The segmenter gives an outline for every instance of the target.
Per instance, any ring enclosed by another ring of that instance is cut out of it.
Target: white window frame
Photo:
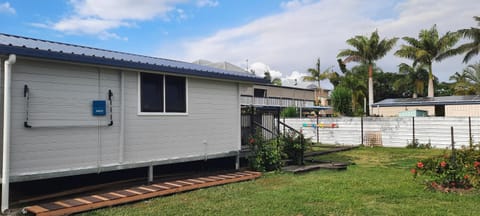
[[[137,115],[142,116],[184,116],[189,115],[189,108],[188,104],[189,100],[188,93],[188,77],[168,74],[162,73],[151,73],[153,74],[163,75],[164,76],[163,81],[163,112],[142,112],[141,109],[141,73],[149,73],[151,72],[137,72],[137,95],[138,101],[137,108]],[[165,76],[171,76],[184,77],[185,79],[185,92],[186,112],[166,112],[166,103],[165,98],[166,100],[165,93],[166,95],[165,87],[166,89],[165,80]]]

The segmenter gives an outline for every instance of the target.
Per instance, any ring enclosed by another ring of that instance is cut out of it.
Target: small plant
[[[416,166],[411,171],[415,178],[420,175],[425,176],[424,180],[428,187],[435,189],[440,189],[444,191],[453,191],[459,188],[463,189],[480,188],[480,150],[462,148],[461,150],[454,151],[450,154],[445,154],[442,156],[433,157],[428,159],[417,162]]]
[[[293,132],[288,132],[282,135],[281,141],[283,145],[283,150],[285,154],[288,158],[293,160],[294,164],[298,165],[302,165],[303,163],[303,154],[311,145],[311,141],[310,139],[306,139],[302,136]]]
[[[282,118],[286,118],[299,117],[299,113],[297,112],[297,108],[295,107],[288,107],[284,109],[283,109],[280,114],[280,115]]]
[[[258,129],[256,135],[249,138],[248,142],[252,149],[252,154],[248,158],[249,164],[252,169],[258,171],[271,171],[280,169],[282,166],[282,153],[281,146],[276,139],[266,141]]]
[[[430,140],[427,142],[429,143],[423,144],[418,141],[418,139],[416,139],[411,142],[407,142],[407,144],[406,148],[410,148],[427,149],[431,149],[432,147]]]

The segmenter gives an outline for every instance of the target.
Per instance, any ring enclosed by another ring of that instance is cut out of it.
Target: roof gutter
[[[10,158],[10,143],[11,113],[11,79],[12,67],[16,62],[16,55],[10,53],[8,60],[5,61],[4,66],[4,95],[3,130],[3,152],[2,175],[2,187],[1,208],[1,212],[4,213],[9,207],[9,191],[10,175],[9,171],[10,165],[9,166]]]

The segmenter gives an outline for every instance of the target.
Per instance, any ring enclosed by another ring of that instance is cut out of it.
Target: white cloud
[[[150,20],[159,17],[165,20],[169,20],[168,14],[173,11],[179,19],[185,19],[188,17],[182,9],[176,9],[174,5],[188,1],[186,0],[164,0],[160,1],[152,0],[104,0],[100,1],[96,0],[69,0],[74,10],[72,14],[54,23],[40,24],[33,24],[33,26],[48,28],[68,34],[95,35],[102,39],[108,39],[112,38],[119,39],[127,39],[110,32],[114,29],[121,27],[128,27],[135,26],[135,21],[139,21]]]
[[[0,4],[0,14],[16,14],[16,10],[11,6],[9,2],[5,2]]]
[[[52,28],[59,31],[71,34],[77,34],[98,35],[102,39],[107,39],[111,38],[118,39],[122,39],[121,37],[113,33],[106,31],[106,29],[110,29],[115,28],[122,26],[129,26],[128,23],[115,20],[105,20],[94,18],[81,18],[74,17],[65,19],[51,25]]]
[[[304,5],[308,4],[312,2],[312,0],[289,0],[291,1],[281,2],[280,6],[285,9],[289,10],[298,8]]]
[[[452,31],[477,25],[472,17],[479,14],[480,6],[477,0],[464,0],[461,4],[454,0],[406,0],[400,3],[390,1],[376,0],[361,1],[353,0],[324,0],[305,4],[301,1],[295,1],[284,2],[283,7],[287,9],[280,13],[264,17],[238,27],[220,30],[214,34],[204,38],[196,39],[189,38],[180,44],[169,49],[162,49],[157,55],[184,59],[190,61],[197,59],[204,59],[223,60],[237,63],[244,63],[246,58],[252,61],[266,62],[272,67],[286,75],[293,71],[306,72],[309,67],[314,67],[316,60],[319,56],[322,60],[322,67],[335,66],[334,70],[339,71],[336,60],[336,56],[341,49],[351,48],[344,41],[356,35],[368,35],[377,28],[381,37],[398,37],[409,36],[416,37],[421,29],[429,28],[435,23],[442,34],[448,30]],[[446,81],[451,74],[465,67],[461,62],[461,57],[459,56],[434,64],[434,74]],[[397,71],[397,65],[402,62],[410,63],[408,60],[394,57],[392,51],[376,64],[385,71]],[[400,39],[395,51],[402,42]],[[295,10],[288,9],[295,6]]]
[[[219,2],[216,0],[198,0],[197,2],[197,6],[200,7],[215,7],[219,5]]]
[[[271,77],[274,78],[280,78],[282,77],[282,73],[281,72],[276,70],[272,70],[267,64],[260,62],[255,62],[249,66],[249,70],[252,71],[252,70],[255,72],[256,76],[263,77],[265,76],[265,72],[269,72]]]
[[[175,9],[176,4],[185,2],[187,0],[164,0],[160,1],[156,0],[100,0],[102,1],[94,0],[70,0],[77,14],[83,17],[96,17],[108,20],[148,20],[157,17],[164,17],[169,12]]]

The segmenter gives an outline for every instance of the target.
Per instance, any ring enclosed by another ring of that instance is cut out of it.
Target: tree
[[[480,62],[475,63],[477,64],[468,65],[463,71],[465,73],[466,77],[469,81],[473,89],[474,94],[480,95]]]
[[[272,80],[272,79],[271,75],[269,71],[265,71],[264,74],[264,79],[268,81],[269,82],[273,81]]]
[[[332,67],[327,68],[327,69],[322,72],[320,70],[321,65],[320,62],[320,58],[317,59],[316,68],[309,68],[308,71],[311,74],[308,76],[304,76],[302,81],[317,82],[317,88],[320,88],[320,81],[325,80],[328,76]]]
[[[320,62],[320,58],[317,59],[316,68],[309,68],[308,71],[311,74],[307,76],[303,76],[303,81],[316,82],[317,82],[317,88],[315,92],[319,92],[318,94],[316,93],[315,100],[317,104],[318,102],[317,94],[318,95],[319,95],[321,90],[320,80],[321,81],[327,79],[330,73],[331,73],[331,68],[333,67],[330,67],[321,72],[320,68],[321,66]]]
[[[353,61],[368,65],[368,89],[369,111],[374,101],[373,84],[373,66],[375,61],[380,59],[385,56],[387,52],[391,50],[396,43],[399,38],[385,39],[380,39],[379,35],[377,30],[371,34],[370,38],[363,36],[358,35],[353,38],[351,38],[346,41],[348,45],[353,46],[354,50],[348,49],[341,50],[337,57],[346,57],[344,61],[346,63]]]
[[[264,75],[264,79],[269,81],[271,84],[279,86],[282,86],[282,82],[280,78],[276,77],[278,78],[273,78],[273,80],[269,71],[265,71]]]
[[[351,107],[352,95],[350,89],[342,87],[337,87],[332,91],[331,96],[332,103],[334,111],[340,113],[344,115],[350,116],[352,112]]]
[[[282,86],[282,82],[280,78],[274,78],[271,82],[273,85]]]
[[[454,81],[453,86],[453,90],[455,95],[469,95],[473,93],[474,93],[473,85],[470,82],[467,77],[467,75],[464,70],[462,73],[457,72],[451,76],[450,76],[449,80],[450,80]]]
[[[399,71],[399,75],[400,74],[404,76],[400,79],[395,80],[394,84],[394,88],[399,89],[406,88],[406,91],[403,96],[410,96],[410,91],[413,98],[417,98],[419,94],[423,96],[425,88],[425,83],[428,82],[428,70],[426,66],[422,64],[419,64],[415,66],[412,66],[405,63],[398,64]]]
[[[400,49],[395,52],[397,56],[413,60],[413,65],[415,66],[420,63],[428,66],[429,75],[428,92],[428,97],[434,97],[433,75],[432,66],[433,61],[440,61],[448,57],[455,55],[451,48],[454,46],[459,39],[459,35],[456,33],[452,33],[448,32],[440,38],[438,32],[435,25],[430,29],[424,29],[420,31],[419,36],[418,34],[419,39],[414,38],[410,37],[405,37],[401,38],[409,45],[402,45]]]
[[[472,41],[461,45],[457,48],[453,50],[453,53],[466,53],[463,62],[466,63],[474,56],[479,54],[480,50],[480,28],[476,28],[472,27],[469,29],[464,29],[458,30],[458,32],[462,37],[467,39],[471,39]],[[477,25],[480,26],[480,17],[478,16],[474,16],[473,18],[478,22]]]

